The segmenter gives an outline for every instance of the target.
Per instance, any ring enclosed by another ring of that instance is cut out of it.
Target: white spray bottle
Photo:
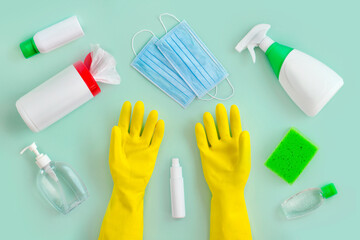
[[[172,161],[172,165],[170,169],[170,187],[171,197],[172,217],[175,218],[185,218],[185,207],[184,186],[184,182],[182,174],[182,167],[181,167],[179,162],[179,158],[173,158]]]
[[[248,49],[252,57],[254,64],[256,59],[254,49],[256,47],[260,47],[265,53],[268,58],[273,70],[278,78],[280,83],[290,97],[298,106],[301,110],[309,116],[315,116],[327,103],[343,85],[343,79],[337,73],[321,62],[306,54],[294,49],[275,42],[266,35],[270,27],[268,24],[259,24],[252,28],[250,32],[238,43],[235,49],[239,52]]]

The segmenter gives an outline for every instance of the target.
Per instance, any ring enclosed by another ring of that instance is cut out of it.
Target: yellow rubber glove
[[[153,171],[155,164],[159,148],[164,134],[164,122],[158,119],[158,113],[154,110],[150,112],[142,132],[143,119],[144,113],[144,106],[142,102],[137,102],[135,105],[130,125],[131,110],[131,106],[130,102],[125,102],[121,111],[118,126],[114,126],[112,130],[109,155],[109,161],[110,169],[114,184],[112,195],[101,227],[99,240],[143,240],[143,201],[145,190]]]
[[[231,106],[230,115],[230,129],[226,110],[223,104],[218,104],[216,108],[217,131],[213,117],[209,112],[205,113],[203,118],[205,130],[201,123],[197,123],[195,129],[197,142],[200,152],[204,175],[212,194],[210,224],[210,240],[247,240],[252,239],[250,225],[248,218],[244,196],[244,190],[250,171],[251,164],[250,145],[250,137],[248,131],[242,131],[239,111],[236,105]]]

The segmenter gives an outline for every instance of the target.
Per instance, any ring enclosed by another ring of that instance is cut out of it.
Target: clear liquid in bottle
[[[30,150],[36,155],[35,159],[36,159],[35,163],[41,169],[37,177],[37,186],[39,190],[44,197],[55,209],[64,214],[66,214],[79,205],[89,197],[88,192],[86,187],[77,173],[67,164],[60,162],[52,162],[47,155],[39,152],[35,143],[33,143],[22,150],[19,154],[23,154],[26,150]]]
[[[337,194],[337,191],[334,185],[332,183],[319,188],[313,188],[307,189],[296,194],[291,197],[285,201],[281,205],[282,209],[285,215],[288,219],[292,219],[304,216],[321,206],[325,199],[329,198]]]
[[[85,185],[74,170],[68,165],[64,163],[58,162],[51,162],[49,166],[51,170],[44,168],[40,170],[40,173],[37,178],[37,185],[39,189],[42,194],[55,209],[64,214],[68,213],[83,202],[88,198],[88,192]],[[49,174],[52,170],[56,177],[55,178],[53,174]]]

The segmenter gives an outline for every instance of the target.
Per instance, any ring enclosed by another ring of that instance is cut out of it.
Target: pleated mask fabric
[[[174,68],[159,50],[155,44],[160,40],[154,36],[152,38],[136,56],[131,65],[146,78],[183,107],[185,108],[195,99],[196,95],[187,84]]]
[[[200,98],[205,95],[229,75],[225,69],[191,28],[185,20],[178,24],[155,43],[162,54],[195,94]]]

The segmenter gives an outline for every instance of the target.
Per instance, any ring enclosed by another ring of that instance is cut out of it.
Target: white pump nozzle
[[[27,150],[29,150],[35,153],[36,156],[39,156],[40,154],[37,149],[37,147],[34,141],[32,144],[23,149],[20,153],[21,155]]]
[[[41,169],[48,165],[51,161],[49,157],[47,155],[41,154],[38,152],[37,147],[34,141],[32,144],[23,149],[20,153],[21,154],[22,154],[27,150],[29,150],[33,152],[36,156],[36,163],[40,169]]]
[[[255,64],[256,58],[256,57],[254,49],[256,47],[260,47],[265,53],[266,51],[270,45],[274,43],[275,42],[266,35],[271,26],[268,24],[258,24],[249,31],[243,39],[239,42],[235,48],[238,52],[242,52],[246,47],[249,51],[253,61]]]

